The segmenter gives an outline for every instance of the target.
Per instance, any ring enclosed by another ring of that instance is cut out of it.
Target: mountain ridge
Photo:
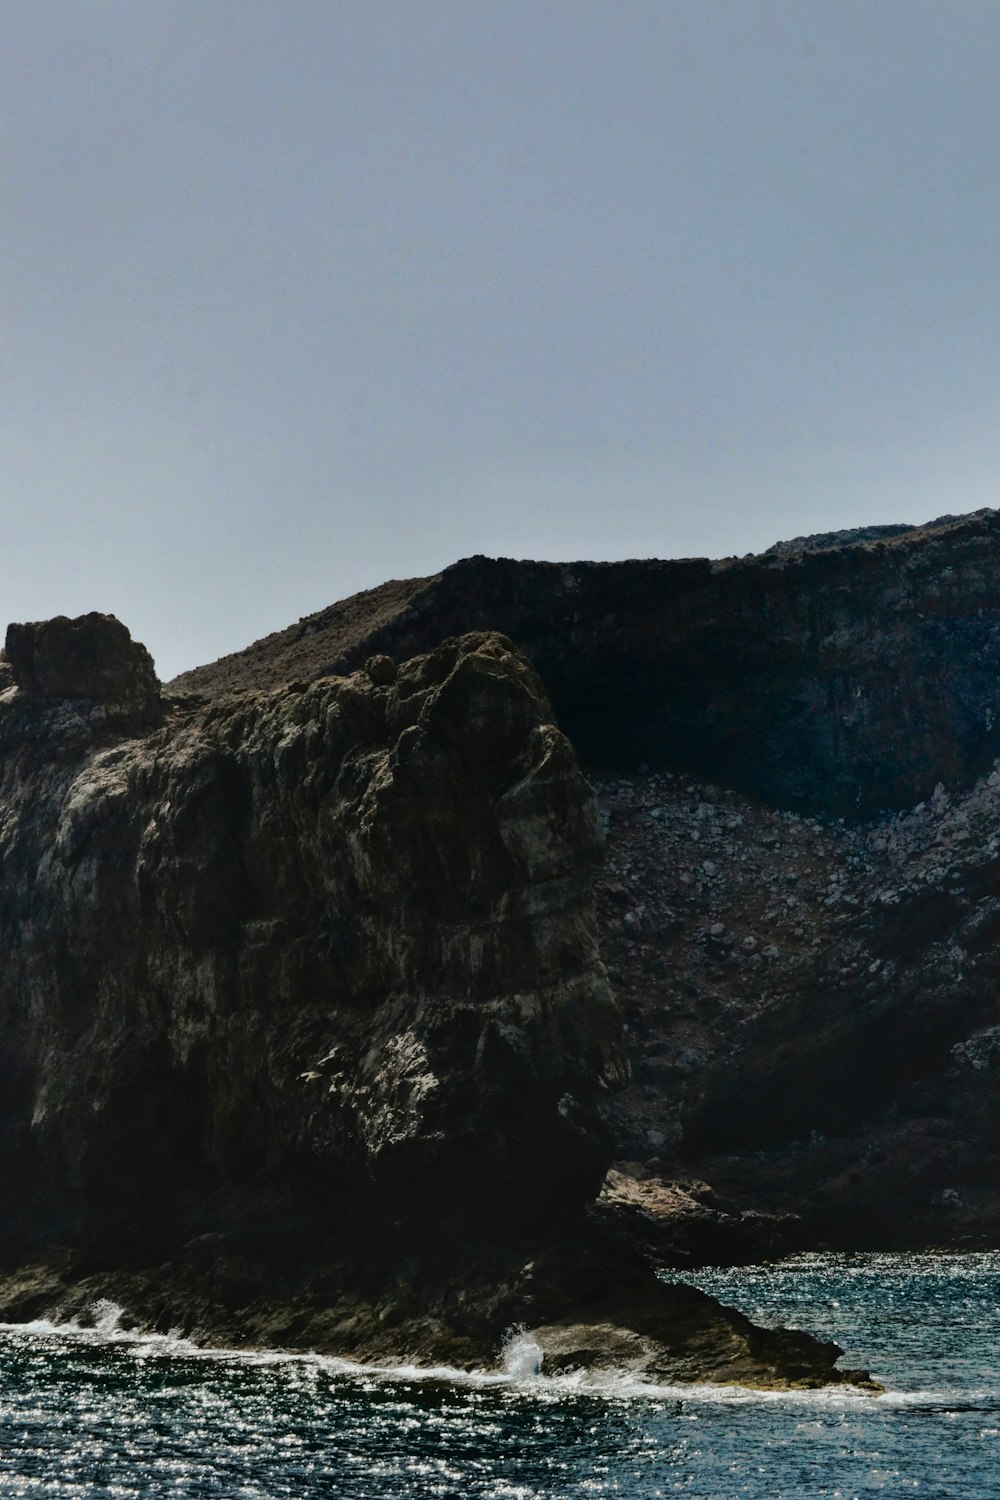
[[[700,776],[797,812],[855,819],[915,804],[938,783],[969,786],[1000,752],[1000,539],[998,512],[980,511],[872,540],[850,531],[846,541],[738,558],[566,564],[472,557],[433,575],[358,594],[227,658],[176,678],[169,689],[203,696],[354,670],[373,652],[403,658],[468,630],[497,630],[511,638],[539,671],[560,723],[591,772],[624,773],[642,766]]]

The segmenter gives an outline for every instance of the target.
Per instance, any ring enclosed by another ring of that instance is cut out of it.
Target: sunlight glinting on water
[[[1000,1453],[1000,1380],[993,1361],[1000,1338],[1000,1255],[970,1256],[805,1256],[777,1266],[708,1271],[689,1278],[764,1323],[793,1322],[842,1343],[849,1363],[870,1367],[890,1388],[880,1398],[843,1388],[809,1392],[754,1392],[732,1387],[652,1386],[625,1377],[545,1376],[530,1330],[511,1330],[502,1371],[475,1373],[361,1366],[319,1355],[199,1350],[181,1337],[130,1332],[112,1303],[93,1308],[93,1328],[38,1323],[0,1328],[0,1497],[242,1497],[253,1500],[330,1496],[351,1500],[462,1496],[464,1500],[547,1500],[553,1496],[748,1497],[961,1495],[964,1500],[995,1500]]]

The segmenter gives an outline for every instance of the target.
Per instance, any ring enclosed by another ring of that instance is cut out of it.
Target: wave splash
[[[522,1324],[509,1330],[501,1349],[501,1358],[505,1372],[512,1381],[519,1382],[540,1376],[544,1357],[542,1348]]]
[[[96,1344],[126,1345],[135,1348],[137,1352],[186,1355],[209,1353],[186,1338],[176,1329],[162,1334],[123,1325],[126,1309],[110,1299],[100,1298],[90,1305],[80,1317],[57,1323],[45,1318],[19,1323],[0,1322],[0,1330],[6,1334],[71,1339]]]

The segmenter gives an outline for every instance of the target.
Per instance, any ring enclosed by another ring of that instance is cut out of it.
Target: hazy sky
[[[0,622],[96,609],[116,612],[152,650],[163,677],[237,647],[361,587],[433,570],[469,553],[556,558],[740,554],[804,532],[997,504],[1000,424],[1000,0],[0,0],[0,163],[3,422]]]

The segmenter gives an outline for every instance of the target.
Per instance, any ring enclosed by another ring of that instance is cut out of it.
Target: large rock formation
[[[367,672],[172,712],[166,727],[124,737],[105,705],[149,703],[149,659],[114,620],[92,617],[10,629],[6,651],[18,683],[0,708],[4,883],[0,903],[5,962],[0,988],[4,1039],[3,1220],[27,1233],[116,1235],[197,1227],[213,1194],[300,1179],[319,1198],[390,1203],[394,1217],[458,1213],[466,1220],[541,1222],[587,1201],[598,1189],[608,1154],[598,1101],[624,1079],[617,1014],[596,948],[588,880],[600,844],[592,795],[530,669],[501,636],[468,636],[390,670],[376,660]]]
[[[611,854],[600,883],[602,949],[627,1015],[635,1079],[616,1109],[619,1154],[641,1174],[675,1178],[691,1207],[674,1243],[690,1256],[693,1224],[712,1255],[725,1241],[737,1255],[781,1240],[768,1209],[796,1212],[790,1240],[981,1242],[1000,1231],[1000,1159],[995,1152],[1000,953],[996,759],[1000,753],[1000,514],[988,510],[919,527],[872,527],[787,542],[745,559],[556,564],[470,558],[432,578],[391,584],[323,611],[240,655],[187,675],[184,684],[209,696],[229,685],[353,664],[367,651],[417,650],[439,631],[491,627],[504,629],[533,662],[588,771],[602,778]],[[708,1207],[713,1183],[724,1209]]]
[[[75,619],[60,616],[47,622],[11,625],[8,629],[4,652],[14,683],[28,694],[53,701],[66,700],[103,704],[112,715],[156,719],[160,706],[160,688],[151,657],[143,645],[133,642],[126,627],[113,616],[94,613]]]
[[[0,1317],[83,1316],[96,1297],[114,1296],[147,1326],[184,1327],[206,1341],[276,1343],[377,1356],[489,1362],[509,1325],[531,1320],[556,1364],[628,1361],[655,1374],[775,1385],[840,1381],[836,1346],[759,1329],[692,1291],[664,1287],[614,1229],[585,1217],[611,1156],[605,1103],[627,1078],[620,1019],[596,945],[591,878],[602,840],[593,795],[529,665],[500,634],[465,635],[401,663],[376,653],[355,673],[198,699],[161,699],[148,654],[109,616],[10,628],[0,714],[0,933],[5,955],[0,987]]]

